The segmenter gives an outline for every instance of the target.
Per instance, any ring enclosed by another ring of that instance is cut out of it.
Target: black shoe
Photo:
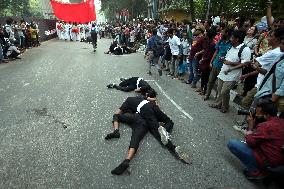
[[[120,175],[125,171],[126,171],[129,166],[129,164],[130,160],[127,159],[125,160],[117,167],[111,171],[111,173],[116,175]]]
[[[149,75],[153,75],[152,74],[150,71],[146,73]]]
[[[115,130],[113,133],[107,134],[108,135],[104,138],[107,140],[109,140],[113,138],[120,138],[120,135],[119,130]]]
[[[123,78],[120,78],[120,81],[125,81],[127,79]]]
[[[114,85],[116,84],[111,84],[107,85],[107,88],[114,88]]]
[[[158,70],[159,76],[162,76],[162,70],[160,69]]]

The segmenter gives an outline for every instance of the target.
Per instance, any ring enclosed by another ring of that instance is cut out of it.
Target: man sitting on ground
[[[17,59],[22,59],[18,56],[22,53],[21,52],[17,47],[16,44],[17,46],[18,42],[14,42],[14,44],[10,44],[9,46],[6,54],[9,59],[14,59],[12,60]]]
[[[236,140],[230,140],[228,144],[229,149],[235,156],[239,158],[241,162],[245,165],[246,169],[244,171],[245,176],[250,180],[257,180],[265,178],[268,174],[266,170],[268,166],[269,167],[274,168],[279,166],[284,165],[284,156],[281,152],[284,141],[284,120],[278,117],[277,116],[277,107],[275,103],[271,102],[261,102],[257,104],[255,117],[254,120],[251,114],[248,118],[248,123],[250,130],[256,126],[256,130],[247,132],[245,138],[245,142]]]

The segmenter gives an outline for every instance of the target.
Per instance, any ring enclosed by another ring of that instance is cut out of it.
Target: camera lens
[[[243,109],[239,109],[238,111],[238,115],[250,115],[250,111]]]

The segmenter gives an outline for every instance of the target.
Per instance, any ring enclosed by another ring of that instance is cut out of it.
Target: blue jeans
[[[191,62],[190,60],[189,67],[189,72],[190,72],[189,74],[188,83],[191,83],[196,84],[199,78],[198,77],[198,67],[199,61],[197,59],[193,58]]]
[[[227,145],[230,151],[243,163],[248,170],[249,171],[255,171],[259,170],[259,166],[257,161],[255,157],[251,148],[245,143],[238,140],[230,140]]]

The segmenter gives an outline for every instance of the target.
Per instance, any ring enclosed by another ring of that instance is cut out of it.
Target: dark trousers
[[[243,89],[244,93],[243,91],[243,96],[246,96],[247,92],[254,88],[257,81],[257,75],[253,76],[252,76],[245,79]],[[244,75],[253,71],[255,70],[250,66],[243,68],[242,73]]]
[[[204,94],[207,90],[207,86],[209,79],[210,74],[210,70],[209,68],[204,70],[201,72],[201,88],[203,92],[204,90]]]
[[[161,141],[161,137],[158,131],[159,123],[160,122],[166,123],[165,124],[164,128],[173,128],[173,124],[172,120],[155,105],[151,104],[152,103],[147,103],[141,108],[141,112],[140,114],[143,119],[145,119],[146,122],[150,132],[158,141],[158,142],[162,144]],[[175,153],[175,149],[176,147],[169,139],[168,142],[165,146],[174,156]]]
[[[19,53],[18,53],[15,51],[14,51],[8,56],[10,58],[14,58],[19,57],[17,56],[21,54]]]
[[[137,88],[136,84],[138,77],[134,77],[126,79],[125,80],[121,82],[118,86],[115,86],[116,89],[119,90],[126,92],[129,92],[135,90]]]
[[[158,141],[161,141],[161,139],[160,135],[158,131],[159,125],[160,127],[159,122],[161,122],[165,124],[165,128],[171,128],[172,130],[173,124],[173,123],[171,119],[155,105],[151,103],[146,103],[141,109],[141,110],[140,114],[143,119],[145,119],[146,122],[150,132]]]
[[[20,36],[20,48],[22,48],[22,50],[25,46],[25,40],[24,36]]]
[[[124,114],[119,114],[118,116],[118,120],[119,122],[129,124],[132,129],[132,134],[129,148],[133,148],[137,151],[140,142],[146,134],[148,132],[148,128],[146,124],[146,122],[144,119],[143,120],[139,114],[134,114],[126,113]]]

